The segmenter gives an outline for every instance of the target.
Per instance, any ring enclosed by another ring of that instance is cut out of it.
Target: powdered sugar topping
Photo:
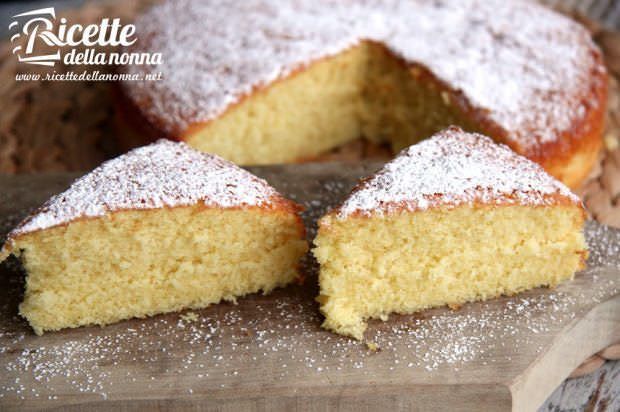
[[[79,218],[104,216],[107,212],[131,209],[149,209],[190,205],[202,202],[207,206],[225,208],[266,205],[271,203],[277,192],[263,180],[217,156],[196,151],[185,144],[161,139],[153,144],[133,150],[124,155],[104,163],[90,173],[75,181],[67,191],[53,197],[15,229],[8,237],[64,224]]]
[[[343,218],[355,213],[368,214],[390,212],[395,209],[422,210],[439,206],[451,207],[469,203],[543,205],[556,201],[554,196],[562,196],[577,204],[581,201],[568,188],[545,172],[541,166],[513,152],[506,146],[495,144],[489,137],[463,132],[460,128],[453,127],[403,151],[371,178],[361,183],[339,209],[338,216]]]
[[[545,142],[554,141],[584,116],[588,105],[596,104],[596,99],[586,99],[595,82],[603,82],[601,57],[584,28],[566,18],[531,2],[515,0],[406,1],[390,0],[380,1],[298,0],[287,2],[272,0],[253,0],[235,2],[179,0],[158,6],[137,21],[138,35],[137,51],[154,51],[163,53],[164,64],[156,67],[134,65],[125,69],[131,74],[142,74],[161,71],[165,79],[154,82],[126,82],[127,92],[150,120],[170,134],[180,134],[191,124],[214,119],[254,90],[267,85],[319,59],[337,54],[365,39],[378,41],[407,61],[422,64],[484,112],[488,118],[506,131],[509,140],[524,153],[534,154]]]

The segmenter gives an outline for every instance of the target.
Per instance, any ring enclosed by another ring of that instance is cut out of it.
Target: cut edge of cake
[[[450,127],[427,140],[407,148],[375,174],[361,181],[343,203],[321,218],[313,252],[320,265],[319,277],[321,310],[325,317],[324,328],[362,340],[367,320],[373,318],[385,319],[390,313],[412,313],[427,308],[445,305],[457,306],[463,303],[517,293],[537,286],[554,286],[584,267],[587,256],[587,247],[582,230],[586,214],[580,200],[568,188],[545,172],[542,167],[482,135],[463,132],[460,128]]]
[[[139,18],[149,33],[135,44],[136,51],[171,50],[171,58],[159,66],[133,66],[123,69],[132,74],[160,71],[175,73],[161,82],[125,82],[120,89],[119,114],[129,110],[136,115],[119,120],[121,134],[132,145],[138,130],[153,130],[156,138],[165,133],[204,151],[217,153],[240,164],[295,162],[359,137],[360,127],[367,138],[390,143],[395,152],[428,136],[450,124],[459,124],[470,131],[482,132],[544,166],[549,173],[575,189],[588,175],[601,149],[608,84],[602,54],[584,27],[560,14],[530,2],[416,2],[361,2],[354,7],[338,3],[302,2],[292,5],[263,1],[261,7],[225,3],[165,2]],[[185,65],[185,55],[176,53],[178,34],[194,32],[195,25],[208,37],[209,53],[204,53],[204,42],[194,41],[189,47],[197,49],[191,64]],[[229,21],[228,30],[202,31],[203,21]],[[172,11],[191,8],[193,13],[178,13],[178,23],[165,31]],[[355,114],[357,100],[368,100],[361,111]],[[298,31],[299,20],[303,20],[308,31]],[[242,42],[233,54],[229,45]],[[398,70],[388,69],[398,62],[403,63]]]
[[[103,325],[126,319],[204,306],[260,291],[266,292],[301,278],[299,261],[306,251],[305,228],[298,213],[302,207],[283,197],[265,181],[217,156],[199,152],[182,143],[163,140],[134,150],[102,165],[76,181],[64,192],[53,197],[10,232],[0,254],[1,261],[12,254],[20,258],[26,270],[26,293],[19,310],[38,334],[51,330],[95,324]]]

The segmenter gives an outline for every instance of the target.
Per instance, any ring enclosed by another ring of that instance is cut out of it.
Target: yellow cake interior
[[[191,129],[186,138],[190,145],[200,150],[218,154],[238,164],[267,164],[287,162],[313,156],[362,136],[374,141],[389,141],[396,152],[452,124],[457,124],[470,131],[476,131],[477,127],[467,120],[451,100],[450,94],[434,82],[415,80],[425,72],[419,67],[408,68],[381,45],[370,42],[363,43],[337,55],[312,64],[289,77],[255,93],[240,104],[233,107],[216,121]]]
[[[511,294],[542,285],[553,286],[569,278],[584,265],[586,246],[582,232],[583,212],[578,206],[553,206],[537,207],[515,206],[461,206],[453,209],[438,209],[414,212],[401,212],[386,216],[365,217],[355,215],[342,219],[330,214],[321,220],[313,252],[321,266],[319,303],[325,317],[324,328],[362,340],[368,318],[384,318],[390,313],[410,313],[431,307],[457,304]]]
[[[234,301],[236,297],[260,291],[266,292],[293,281],[298,275],[298,260],[308,249],[296,217],[293,213],[255,208],[237,209],[206,208],[201,205],[141,211],[125,211],[113,213],[101,218],[84,219],[62,226],[18,236],[13,246],[14,253],[22,252],[22,260],[28,274],[24,301],[20,306],[20,313],[27,318],[37,335],[46,331],[92,324],[102,325],[134,317],[140,317],[187,308],[199,308],[224,300]]]

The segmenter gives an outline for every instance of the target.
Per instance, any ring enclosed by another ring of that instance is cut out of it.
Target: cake
[[[121,70],[133,80],[122,83],[118,95],[118,121],[125,145],[141,145],[147,135],[181,140],[198,149],[217,154],[238,164],[271,164],[309,158],[361,136],[375,142],[390,143],[395,153],[454,123],[467,130],[486,134],[539,164],[569,186],[577,186],[589,172],[601,145],[607,90],[607,77],[600,53],[586,29],[576,22],[532,2],[516,0],[446,0],[377,1],[301,0],[285,2],[274,0],[253,0],[237,2],[179,0],[156,6],[136,20],[137,40],[130,50],[136,53],[161,53],[163,61],[161,65],[130,65]],[[135,78],[156,78],[161,73],[162,80],[135,81]]]
[[[109,161],[73,183],[65,192],[53,197],[15,228],[8,236],[0,257],[3,261],[10,253],[20,257],[27,274],[25,296],[19,308],[36,333],[86,325],[103,325],[129,318],[146,316],[189,308],[200,308],[223,300],[234,301],[237,297],[260,291],[265,293],[298,279],[298,261],[307,249],[303,225],[298,215],[298,206],[285,199],[263,180],[219,157],[197,151],[182,143],[161,140]]]
[[[576,271],[584,267],[587,250],[582,230],[585,216],[580,200],[565,186],[545,172],[540,166],[483,135],[468,133],[454,126],[406,149],[374,175],[362,181],[342,204],[321,218],[313,252],[320,265],[320,294],[317,299],[325,316],[324,328],[362,340],[368,318],[385,318],[391,313],[409,314],[426,308],[448,305],[454,307],[467,302],[514,294],[534,287],[555,285],[573,276]]]

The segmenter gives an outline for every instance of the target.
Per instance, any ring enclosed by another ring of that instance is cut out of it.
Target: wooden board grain
[[[555,289],[538,289],[515,296],[466,305],[456,312],[441,308],[406,316],[393,316],[386,322],[372,321],[366,337],[380,348],[376,352],[362,344],[320,329],[321,317],[313,299],[317,292],[316,267],[309,258],[305,264],[307,283],[279,290],[267,296],[254,295],[238,300],[238,304],[223,303],[190,313],[176,313],[126,321],[103,328],[89,327],[36,336],[16,314],[23,281],[14,262],[1,266],[0,287],[7,292],[0,295],[0,410],[49,408],[83,410],[155,408],[161,410],[185,409],[200,410],[380,410],[398,409],[421,410],[535,410],[582,360],[620,338],[620,232],[589,221],[587,235],[591,250],[588,269]],[[309,164],[304,165],[251,168],[281,191],[306,206],[304,217],[312,238],[315,219],[344,196],[358,177],[371,172],[377,165]],[[72,175],[0,176],[0,229],[5,232],[32,208],[67,185]]]

